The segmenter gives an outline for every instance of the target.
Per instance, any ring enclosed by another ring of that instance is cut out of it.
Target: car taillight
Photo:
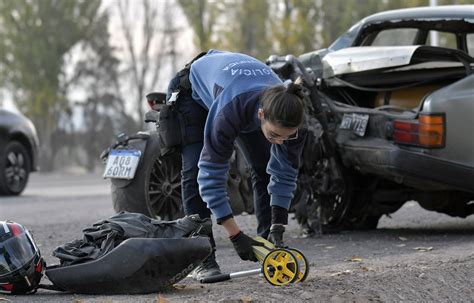
[[[445,141],[445,114],[420,114],[418,120],[394,120],[394,129],[393,138],[395,143],[412,145],[430,148],[437,148],[444,147]]]

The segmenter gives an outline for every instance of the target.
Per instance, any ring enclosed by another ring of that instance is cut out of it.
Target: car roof
[[[374,14],[367,17],[361,20],[360,23],[368,23],[388,21],[408,19],[457,19],[474,18],[474,5],[447,5],[449,6],[420,7],[401,9],[387,11]]]

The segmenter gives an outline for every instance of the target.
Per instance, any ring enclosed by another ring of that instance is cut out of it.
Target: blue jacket
[[[192,98],[210,110],[205,124],[204,145],[199,162],[198,184],[201,196],[217,219],[231,215],[232,211],[226,189],[229,160],[232,154],[235,140],[240,133],[256,130],[261,127],[257,114],[260,107],[259,98],[261,94],[267,87],[282,84],[277,75],[265,64],[252,57],[242,54],[210,50],[207,54],[196,61],[191,66],[189,78],[192,86]],[[266,170],[271,176],[268,190],[271,196],[271,205],[276,205],[288,209],[295,189],[298,170],[298,161],[302,146],[301,141],[296,144],[292,143],[279,145],[274,144],[271,148],[271,157]]]

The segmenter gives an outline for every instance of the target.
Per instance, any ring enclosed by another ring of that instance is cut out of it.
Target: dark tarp
[[[63,245],[57,248],[53,251],[53,256],[60,258],[60,266],[66,266],[78,264],[97,259],[106,254],[125,240],[131,238],[184,238],[199,234],[209,234],[212,227],[210,219],[201,220],[198,215],[187,216],[183,218],[172,221],[164,221],[150,218],[142,214],[134,213],[122,212],[107,219],[98,222],[83,230],[83,239],[70,242]]]

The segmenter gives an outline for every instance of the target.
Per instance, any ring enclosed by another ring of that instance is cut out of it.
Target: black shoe
[[[221,272],[219,266],[216,261],[215,256],[215,252],[213,252],[204,262],[193,271],[192,275],[193,279],[200,281],[204,278],[216,275],[221,274]]]

